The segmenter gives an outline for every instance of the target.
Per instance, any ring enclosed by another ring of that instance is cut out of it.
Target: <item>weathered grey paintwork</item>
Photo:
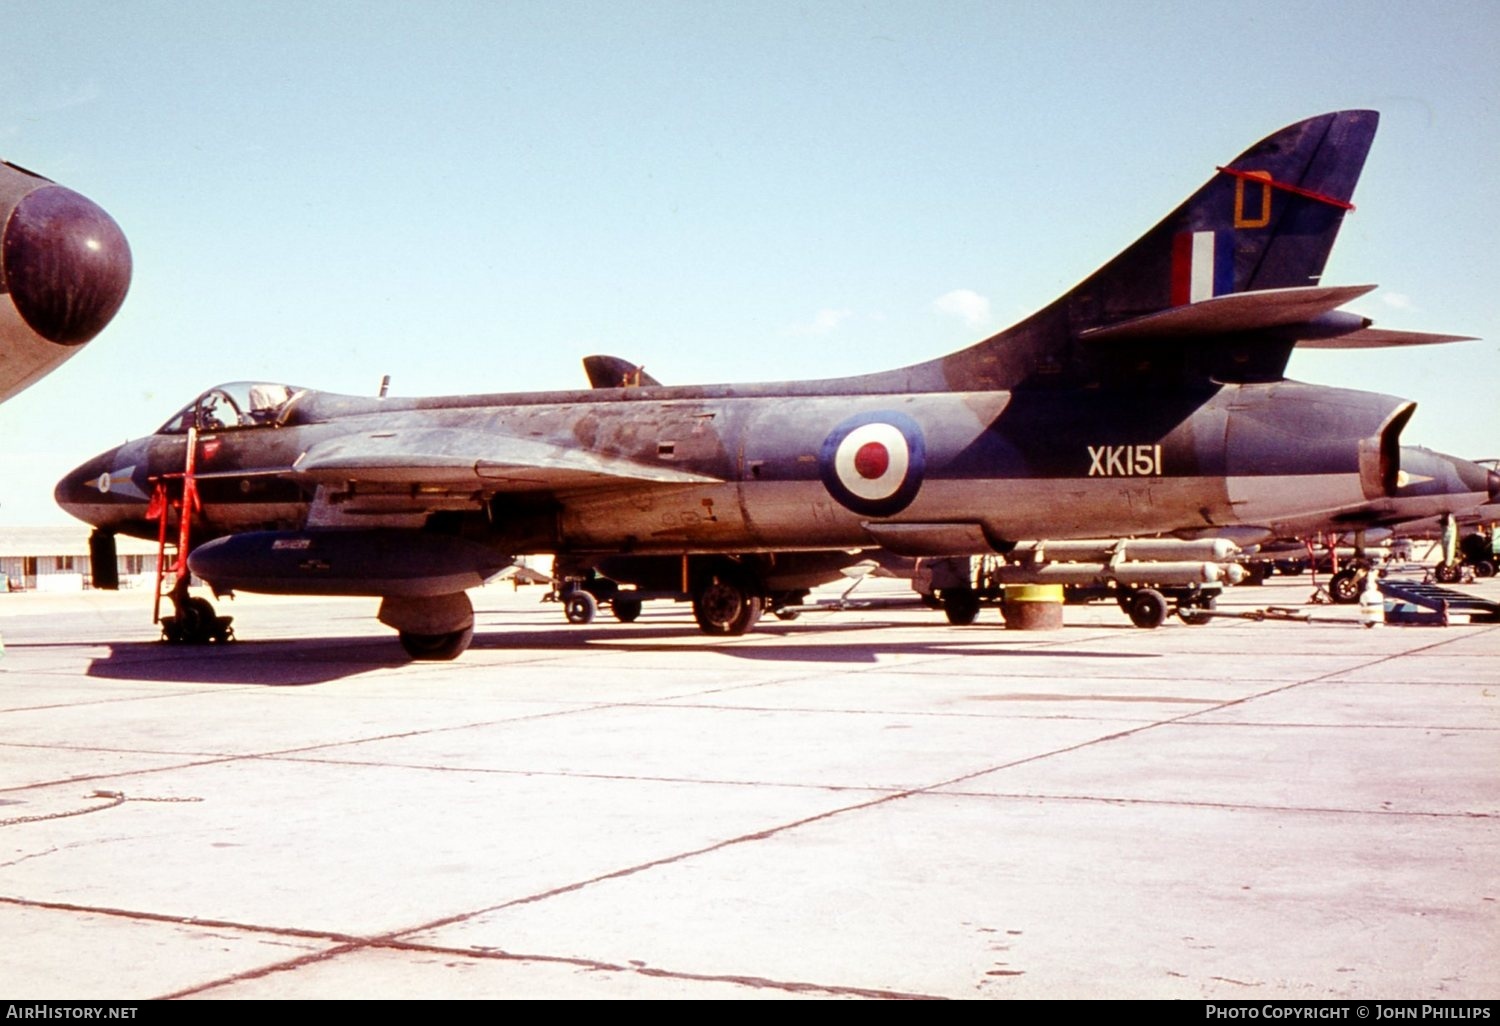
[[[10,398],[72,356],[107,325],[124,301],[133,268],[128,244],[117,224],[92,201],[45,178],[5,162],[0,162],[0,401]]]
[[[1268,524],[1268,533],[1274,538],[1305,538],[1321,532],[1346,532],[1371,529],[1396,529],[1431,518],[1452,515],[1465,518],[1481,515],[1500,494],[1500,475],[1476,462],[1418,447],[1402,446],[1398,479],[1394,489],[1356,509],[1346,510],[1330,515],[1284,519]]]
[[[1430,519],[1435,531],[1439,516],[1456,515],[1461,523],[1476,518],[1495,521],[1493,498],[1500,493],[1500,475],[1477,463],[1420,448],[1402,446],[1395,489],[1360,506],[1256,526],[1214,527],[1178,531],[1202,541],[1185,541],[1174,538],[1092,541],[1023,540],[1006,555],[1011,564],[988,570],[991,582],[1093,584],[1109,581],[1126,588],[1142,580],[1153,586],[1237,583],[1244,578],[1243,568],[1229,561],[1241,541],[1259,555],[1265,543],[1290,542],[1330,532],[1351,533],[1371,544],[1391,535],[1391,529]],[[896,576],[912,576],[919,561],[873,548],[816,552],[771,552],[756,557],[757,574],[765,584],[771,609],[797,606],[810,588],[838,579],[847,568],[876,559]],[[678,561],[667,556],[614,556],[576,571],[582,580],[594,569],[613,582],[632,584],[656,594],[680,590]],[[659,384],[640,367],[621,357],[598,355],[583,358],[585,370],[594,388]],[[935,601],[954,598],[957,608],[977,611],[969,592],[973,576],[968,558],[958,561],[926,561],[926,566],[964,566],[936,596],[932,584],[923,593]],[[595,593],[608,594],[614,585],[585,582]],[[639,606],[626,594],[626,619]],[[1196,623],[1190,610],[1183,619]],[[951,596],[954,587],[965,594]]]
[[[423,398],[366,398],[246,383],[210,390],[152,435],[86,462],[57,487],[60,504],[103,530],[155,536],[159,525],[145,515],[153,482],[183,469],[193,428],[199,498],[191,569],[219,589],[382,595],[382,620],[397,627],[414,656],[452,657],[466,645],[473,620],[452,571],[468,563],[476,579],[516,552],[553,552],[568,560],[626,552],[680,556],[705,630],[736,634],[756,622],[765,587],[738,558],[748,553],[871,547],[920,556],[1003,551],[1018,539],[1117,536],[1252,524],[1354,510],[1400,489],[1400,432],[1415,407],[1397,398],[1285,381],[1285,360],[1298,342],[1389,345],[1454,338],[1378,331],[1337,307],[1370,289],[1316,285],[1374,133],[1375,114],[1353,110],[1301,121],[1251,148],[1124,253],[1038,315],[958,353],[889,372],[824,381],[676,387],[654,385],[559,392]]]

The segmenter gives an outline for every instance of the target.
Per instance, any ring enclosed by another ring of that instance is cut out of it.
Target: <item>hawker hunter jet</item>
[[[79,194],[11,164],[0,162],[0,402],[9,398],[63,362],[104,329],[122,304],[129,285],[132,266],[128,244],[116,223],[101,208]]]
[[[1019,539],[1125,536],[1242,525],[1343,510],[1393,494],[1400,486],[1400,434],[1415,404],[1386,396],[1291,382],[1282,376],[1293,346],[1385,346],[1454,340],[1458,337],[1384,331],[1340,307],[1374,288],[1319,283],[1377,126],[1375,112],[1350,111],[1317,116],[1277,132],[1221,168],[1179,208],[1077,287],[1023,322],[956,353],[894,370],[824,381],[702,386],[640,385],[577,391],[422,398],[351,397],[276,384],[233,384],[207,390],[152,434],[95,457],[59,483],[57,501],[101,532],[153,537],[190,537],[188,568],[217,591],[379,596],[380,616],[414,658],[455,658],[471,641],[474,617],[466,592],[527,552],[580,560],[627,553],[676,556],[700,625],[711,634],[739,634],[754,625],[766,603],[755,554],[879,547],[903,555],[963,555],[1005,552]],[[191,619],[200,602],[177,589],[178,614]]]

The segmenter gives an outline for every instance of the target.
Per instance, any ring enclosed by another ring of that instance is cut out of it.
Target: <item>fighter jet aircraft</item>
[[[73,355],[109,323],[125,299],[131,276],[131,253],[121,230],[108,214],[82,195],[14,165],[0,161],[0,402],[11,397]]]
[[[1374,111],[1342,111],[1297,122],[1249,148],[1122,254],[1037,314],[963,351],[891,371],[820,381],[416,398],[361,398],[277,385],[220,385],[189,403],[155,433],[93,458],[59,483],[57,501],[102,531],[157,537],[187,512],[193,539],[189,568],[218,591],[372,595],[413,658],[453,658],[469,645],[474,622],[466,592],[523,553],[550,552],[567,558],[622,553],[677,555],[700,623],[710,633],[739,634],[757,622],[766,592],[746,554],[873,547],[916,556],[1005,552],[1017,539],[1141,535],[1337,512],[1389,495],[1399,487],[1400,434],[1415,404],[1391,397],[1287,381],[1283,369],[1294,345],[1375,346],[1451,341],[1461,337],[1384,331],[1340,307],[1375,287],[1318,284],[1378,123]]]

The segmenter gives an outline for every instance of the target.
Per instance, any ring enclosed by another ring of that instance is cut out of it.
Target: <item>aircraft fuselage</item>
[[[458,516],[464,534],[506,552],[737,552],[871,546],[913,550],[967,550],[977,538],[989,548],[1023,537],[1092,537],[1264,522],[1277,517],[1333,511],[1380,496],[1394,476],[1394,439],[1411,406],[1394,398],[1283,382],[1190,390],[977,392],[858,395],[776,394],[774,388],[663,388],[444,399],[370,399],[306,392],[295,397],[277,424],[202,430],[197,439],[198,541],[251,530],[431,526],[433,517]],[[80,467],[57,488],[63,508],[101,528],[153,538],[159,527],[145,513],[155,482],[184,471],[188,437],[164,432],[128,443]],[[504,455],[517,440],[599,461],[599,477],[590,479],[585,466],[517,468]],[[317,454],[341,447],[353,455],[320,468]]]

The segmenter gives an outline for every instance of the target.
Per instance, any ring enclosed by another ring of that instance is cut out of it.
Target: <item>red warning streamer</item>
[[[1216,170],[1236,178],[1263,184],[1333,206],[1342,209],[1351,211],[1356,208],[1353,204],[1328,195],[1270,178],[1263,172],[1248,172],[1217,165]]]

